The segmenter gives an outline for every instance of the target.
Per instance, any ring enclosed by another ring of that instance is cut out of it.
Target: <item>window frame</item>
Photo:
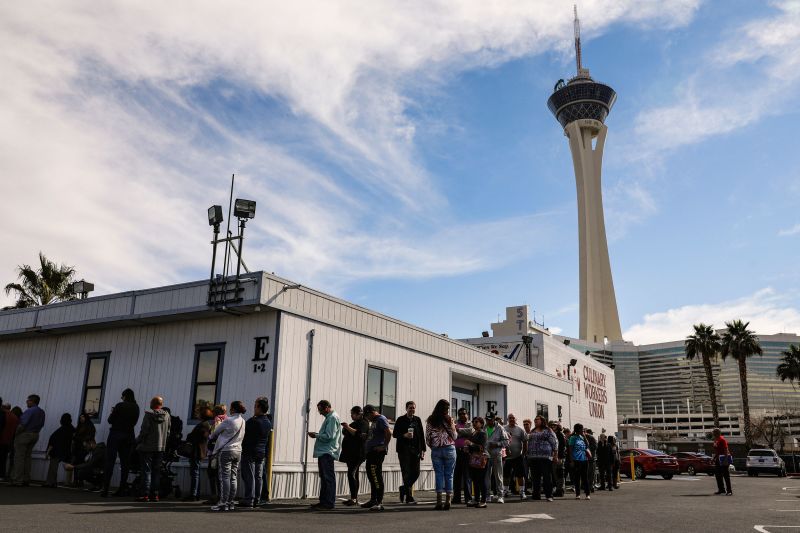
[[[104,351],[100,352],[87,352],[80,408],[81,413],[85,411],[85,407],[88,389],[100,389],[100,398],[97,409],[96,415],[90,418],[91,422],[98,423],[102,420],[103,404],[105,397],[105,390],[107,382],[108,367],[111,351]],[[103,366],[103,372],[100,386],[89,386],[88,381],[91,362],[97,359],[101,359],[104,361]]]
[[[190,396],[189,412],[187,418],[188,424],[196,424],[200,422],[200,419],[194,417],[194,406],[196,402],[197,391],[198,385],[208,385],[213,384],[215,388],[214,406],[219,403],[220,393],[220,387],[222,382],[225,350],[226,342],[219,342],[217,343],[210,343],[198,344],[194,345],[193,368]],[[216,377],[216,382],[197,382],[199,366],[199,356],[201,352],[213,351],[218,350]]]
[[[375,406],[383,416],[385,416],[392,425],[396,421],[399,409],[397,392],[398,386],[398,377],[399,373],[398,369],[373,363],[367,362],[365,372],[364,392],[365,404],[369,403],[368,399],[369,393],[369,373],[370,369],[375,369],[381,371],[379,396],[380,398],[380,404]],[[394,417],[388,417],[384,412],[384,406],[383,402],[384,394],[384,376],[385,372],[392,372],[395,377],[395,391],[394,389],[395,404],[394,408],[395,410]]]
[[[540,407],[543,407],[546,412],[546,414],[542,414],[542,416],[544,416],[546,422],[549,422],[549,403],[537,402],[535,403],[536,411],[536,416],[540,416]]]

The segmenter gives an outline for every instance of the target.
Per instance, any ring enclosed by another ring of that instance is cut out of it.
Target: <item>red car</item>
[[[686,472],[690,475],[694,475],[700,473],[705,473],[709,475],[714,475],[714,465],[712,457],[706,455],[701,453],[693,452],[678,452],[672,455],[677,459],[679,466],[680,473]]]
[[[633,456],[634,460],[634,471],[636,479],[643,479],[648,475],[654,474],[659,475],[668,480],[680,473],[679,467],[677,459],[658,450],[644,449],[621,450],[620,455],[622,460],[619,472],[631,478],[631,472],[630,457]]]

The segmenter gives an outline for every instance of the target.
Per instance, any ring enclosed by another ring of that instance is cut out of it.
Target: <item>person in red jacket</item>
[[[719,495],[724,494],[731,496],[732,494],[731,482],[729,470],[730,460],[729,462],[730,452],[728,446],[727,440],[722,436],[719,428],[715,428],[712,432],[713,438],[713,458],[715,466],[715,473],[718,490],[715,494]],[[723,479],[725,485],[723,487]]]

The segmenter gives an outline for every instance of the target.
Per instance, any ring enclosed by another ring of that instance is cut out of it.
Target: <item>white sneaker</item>
[[[549,497],[545,499],[547,500],[545,501],[549,502],[553,502],[553,498],[551,497]]]
[[[385,510],[382,504],[378,504],[369,508],[370,511],[376,511],[376,512]]]
[[[505,503],[503,497],[498,497],[496,501],[496,503],[503,504]]]
[[[227,509],[227,505],[223,503],[223,504],[218,503],[218,504],[211,506],[210,510],[214,512],[219,512],[226,511]]]
[[[526,495],[524,493],[520,493],[519,498],[522,501],[526,500]]]
[[[586,495],[585,499],[588,500],[592,499],[591,498],[590,495]]]

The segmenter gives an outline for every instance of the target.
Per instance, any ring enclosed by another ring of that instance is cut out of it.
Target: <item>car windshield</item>
[[[775,453],[771,450],[751,450],[748,454],[749,456],[764,457],[774,457]]]
[[[648,449],[644,449],[643,452],[646,453],[650,455],[661,456],[666,455],[665,453],[657,450]]]

